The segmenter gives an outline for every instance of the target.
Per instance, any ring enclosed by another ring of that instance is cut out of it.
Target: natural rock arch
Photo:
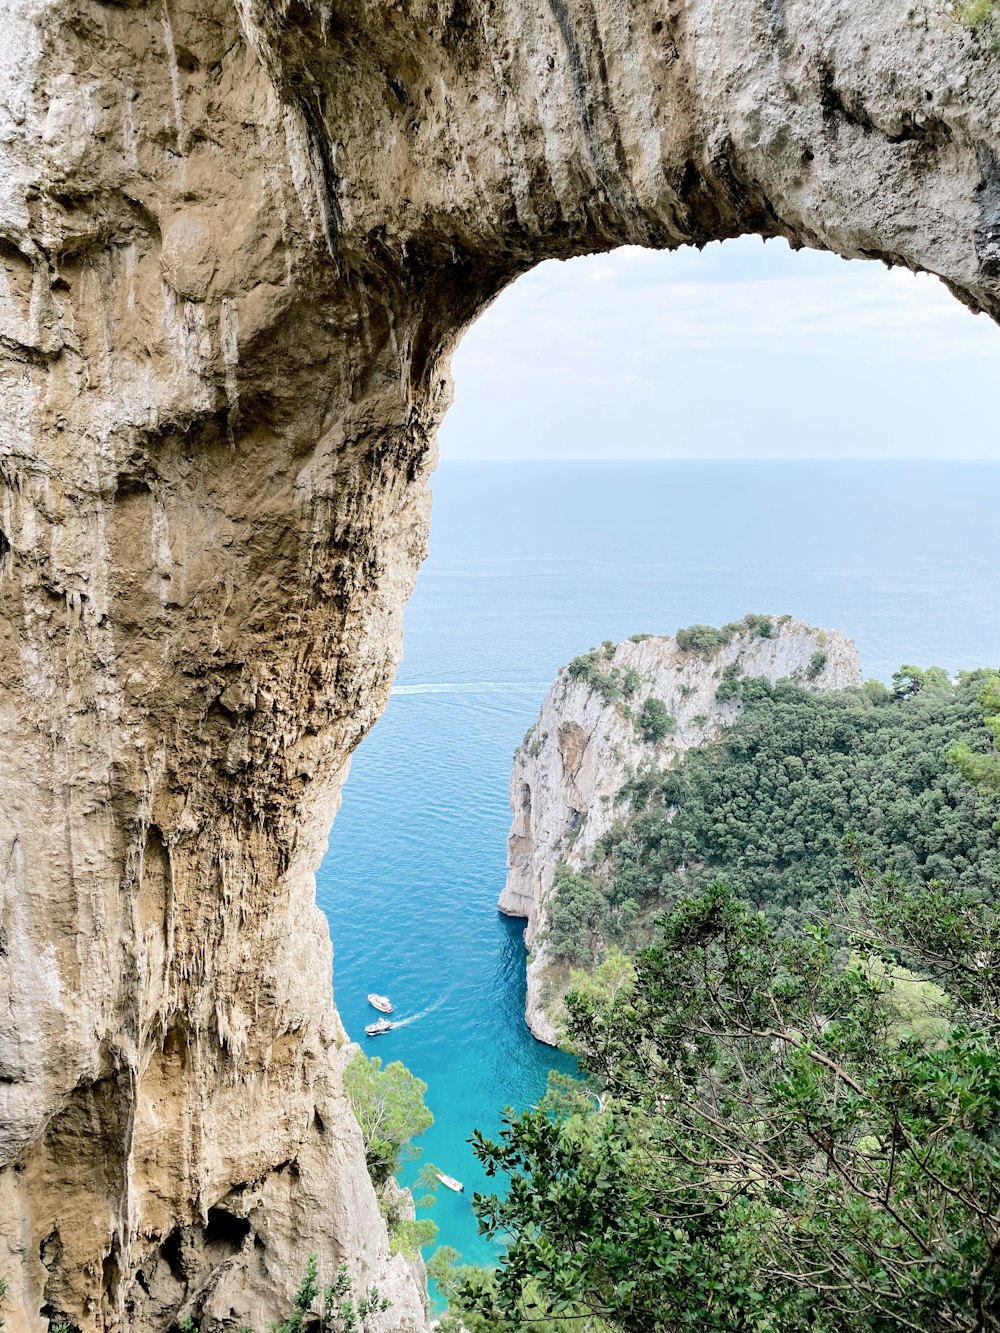
[[[634,0],[128,0],[8,0],[0,79],[1,292],[0,661],[0,1259],[15,1333],[65,1313],[81,1330],[166,1329],[184,1300],[208,1328],[265,1319],[312,1251],[379,1281],[395,1300],[385,1327],[420,1328],[424,1318],[403,1260],[390,1258],[337,1070],[344,1037],[331,1002],[329,934],[313,900],[313,880],[351,751],[384,704],[400,645],[401,612],[424,548],[435,427],[448,402],[447,357],[463,329],[504,284],[539,260],[633,243],[669,248],[752,232],[936,272],[967,305],[1000,318],[1000,64],[976,36],[917,0]]]

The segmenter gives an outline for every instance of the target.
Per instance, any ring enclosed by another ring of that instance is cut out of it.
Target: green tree
[[[434,1252],[427,1264],[428,1275],[448,1304],[447,1312],[436,1324],[438,1333],[566,1333],[567,1329],[577,1329],[581,1333],[603,1333],[608,1327],[603,1321],[590,1317],[572,1319],[569,1323],[561,1316],[546,1318],[544,1299],[535,1295],[530,1286],[525,1292],[522,1316],[506,1316],[499,1313],[496,1305],[497,1273],[493,1269],[460,1264],[460,1254],[451,1247],[441,1246]],[[485,1317],[480,1310],[485,1303],[491,1312]]]
[[[739,680],[741,711],[716,742],[693,749],[664,771],[644,771],[619,793],[627,812],[597,847],[591,863],[572,873],[565,912],[559,906],[564,881],[557,879],[548,906],[553,923],[551,949],[576,964],[598,956],[607,943],[631,950],[650,940],[653,923],[664,907],[720,877],[790,931],[797,931],[814,910],[825,910],[854,883],[854,871],[843,849],[846,835],[862,831],[870,858],[914,882],[943,879],[988,901],[1000,898],[1000,848],[996,839],[996,794],[985,785],[970,785],[948,754],[964,744],[988,777],[995,738],[978,696],[987,700],[988,718],[995,717],[982,672],[895,699],[885,688],[812,692],[790,681]]]
[[[898,699],[909,698],[926,688],[947,689],[951,686],[950,676],[943,668],[935,667],[922,668],[912,665],[903,665],[893,675],[893,694]]]
[[[670,714],[662,700],[651,696],[644,701],[636,719],[636,726],[643,740],[649,744],[655,744],[674,732],[677,726],[676,718]]]
[[[732,631],[727,627],[720,629],[704,624],[695,624],[688,627],[678,630],[675,637],[679,648],[683,651],[697,652],[703,655],[709,655],[732,640]]]
[[[547,939],[555,956],[582,965],[592,960],[599,945],[599,931],[607,915],[606,899],[601,887],[594,877],[576,872],[563,861],[555,867],[548,917]]]
[[[433,1123],[433,1116],[423,1101],[428,1086],[397,1060],[383,1069],[381,1058],[369,1058],[359,1049],[353,1054],[344,1071],[344,1087],[362,1131],[369,1171],[376,1186],[382,1186],[399,1169],[404,1154],[414,1156],[420,1151],[411,1147],[411,1140],[426,1131]]]
[[[949,753],[949,761],[973,784],[995,792],[1000,790],[1000,723],[1000,672],[990,672],[978,693],[978,702],[992,745],[985,754],[982,748],[973,749],[969,743],[964,741],[955,745]]]
[[[345,1264],[340,1265],[336,1280],[323,1291],[321,1296],[316,1256],[311,1256],[307,1262],[306,1274],[295,1296],[291,1314],[279,1324],[271,1323],[272,1333],[348,1333],[364,1333],[370,1316],[379,1314],[390,1308],[390,1302],[381,1296],[377,1287],[371,1286],[362,1296],[354,1297],[352,1283]]]
[[[383,1313],[390,1308],[392,1302],[382,1297],[377,1287],[372,1286],[362,1295],[355,1297],[346,1264],[341,1264],[335,1281],[321,1292],[317,1259],[314,1254],[308,1258],[304,1277],[293,1299],[291,1312],[279,1322],[273,1319],[268,1325],[269,1333],[367,1333],[370,1317]],[[198,1326],[188,1313],[179,1319],[180,1333],[199,1333]],[[69,1326],[61,1325],[52,1333],[62,1333]],[[249,1327],[243,1327],[238,1333],[253,1333]]]
[[[694,1327],[716,1333],[959,1333],[1000,1329],[1000,924],[994,909],[937,884],[910,890],[895,876],[875,880],[861,865],[861,888],[844,927],[861,954],[907,970],[948,992],[952,1026],[930,1042],[902,1037],[881,976],[841,963],[829,929],[814,928],[792,941],[720,885],[681,903],[665,918],[657,944],[638,957],[635,987],[608,1005],[583,996],[569,999],[571,1029],[582,1066],[604,1091],[603,1109],[560,1117],[542,1108],[509,1117],[498,1141],[476,1136],[473,1146],[489,1172],[511,1174],[508,1194],[474,1199],[482,1229],[510,1240],[495,1286],[463,1293],[485,1318],[524,1319],[526,1295],[545,1317],[597,1316],[625,1333],[676,1333]]]
[[[821,674],[828,664],[828,653],[822,649],[817,649],[811,656],[808,668],[806,673],[809,680],[814,680]]]
[[[574,966],[569,972],[568,991],[592,997],[604,1003],[609,1003],[628,991],[634,983],[635,970],[632,958],[614,945],[604,951],[597,963],[587,968]],[[551,1011],[561,1046],[570,1049],[571,1043],[566,1023],[565,1012],[559,1004]]]

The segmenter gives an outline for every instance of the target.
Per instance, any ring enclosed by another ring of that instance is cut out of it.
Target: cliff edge
[[[553,1045],[558,1038],[550,1010],[559,993],[561,975],[546,947],[546,906],[560,862],[581,870],[593,855],[595,846],[624,810],[620,794],[624,785],[647,769],[669,767],[688,749],[716,740],[740,710],[738,699],[727,697],[726,682],[740,678],[791,679],[810,691],[862,685],[861,663],[854,644],[841,631],[816,629],[790,617],[751,616],[721,631],[699,625],[672,637],[637,636],[619,645],[609,643],[578,658],[560,672],[514,758],[510,788],[512,822],[508,840],[508,875],[498,908],[507,915],[527,918],[524,941],[529,950],[526,1019],[535,1037]]]

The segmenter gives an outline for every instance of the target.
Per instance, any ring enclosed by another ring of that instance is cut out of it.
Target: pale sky
[[[811,251],[792,252],[784,241],[746,239],[665,254],[628,247],[603,256],[543,264],[508,288],[467,334],[454,357],[455,402],[440,432],[442,458],[909,457],[1000,458],[1000,328],[962,307],[935,278]]]

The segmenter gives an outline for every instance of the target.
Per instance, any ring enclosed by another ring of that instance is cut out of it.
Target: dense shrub
[[[758,637],[772,638],[776,627],[773,617],[748,613],[742,620],[728,623],[720,628],[702,624],[696,624],[677,631],[676,640],[680,650],[697,652],[707,656],[729,643],[738,635],[749,633]],[[783,616],[782,623],[789,618]]]
[[[828,663],[828,653],[822,649],[818,649],[812,654],[806,674],[809,680],[815,680],[824,670]]]
[[[381,1058],[367,1056],[357,1049],[344,1070],[344,1088],[362,1131],[369,1171],[376,1186],[381,1188],[398,1169],[404,1156],[416,1156],[420,1151],[411,1147],[411,1140],[425,1132],[433,1123],[433,1116],[423,1101],[428,1086],[397,1060],[383,1068]]]
[[[654,697],[649,697],[644,701],[636,719],[636,727],[643,740],[649,744],[655,744],[674,732],[677,726],[677,720],[667,709],[663,701]]]
[[[1000,0],[962,0],[956,7],[954,11],[955,16],[961,22],[974,29],[984,26],[997,16],[1000,11]]]
[[[744,628],[763,638],[772,638],[776,629],[772,617],[757,615],[747,615],[742,622]]]
[[[576,880],[586,885],[586,949],[598,938],[634,946],[642,942],[644,922],[699,883],[721,876],[740,894],[791,930],[811,908],[824,906],[854,881],[843,847],[845,835],[857,833],[876,862],[919,883],[942,879],[991,901],[1000,897],[1000,860],[995,829],[996,811],[989,790],[969,785],[962,773],[980,770],[990,757],[992,737],[978,698],[986,675],[970,673],[957,682],[925,684],[917,692],[894,697],[884,687],[812,693],[791,682],[738,681],[744,709],[719,742],[689,751],[677,765],[627,785],[633,811],[603,840],[597,862]],[[558,911],[558,890],[549,910],[561,926],[552,939],[574,938],[573,909]]]
[[[603,888],[595,876],[578,874],[563,862],[556,867],[552,892],[548,900],[548,917],[547,940],[553,954],[581,966],[592,963],[602,927],[608,918],[608,905]]]
[[[585,683],[589,689],[600,696],[607,705],[630,699],[641,685],[641,676],[634,667],[620,667],[613,662],[616,645],[610,641],[605,641],[601,648],[595,648],[573,659],[566,667],[571,680]]]
[[[677,631],[676,640],[679,648],[683,651],[698,652],[707,655],[730,642],[733,636],[727,629],[720,629],[702,624],[695,624]]]
[[[724,668],[722,681],[716,691],[716,700],[724,703],[739,697],[742,691],[740,671],[738,664],[730,663]]]
[[[483,1320],[471,1329],[518,1331],[560,1316],[575,1327],[646,1333],[1000,1333],[1000,1153],[1000,927],[995,910],[935,885],[910,889],[896,878],[873,882],[862,869],[856,899],[839,924],[865,958],[844,964],[832,933],[821,928],[790,939],[719,885],[678,903],[660,924],[654,946],[638,956],[633,980],[611,997],[590,993],[568,997],[569,1036],[590,1086],[555,1089],[539,1108],[507,1116],[497,1140],[474,1134],[473,1148],[491,1175],[512,1177],[507,1196],[477,1196],[473,1203],[482,1231],[505,1242],[500,1271],[488,1282],[458,1281],[457,1304]],[[902,1008],[910,1008],[922,986],[938,1018],[922,1035],[902,1015],[894,983],[898,955],[908,958]]]
[[[575,681],[583,682],[607,703],[617,702],[622,696],[622,672],[609,662],[606,650],[592,649],[569,662],[567,669],[570,678]]]

